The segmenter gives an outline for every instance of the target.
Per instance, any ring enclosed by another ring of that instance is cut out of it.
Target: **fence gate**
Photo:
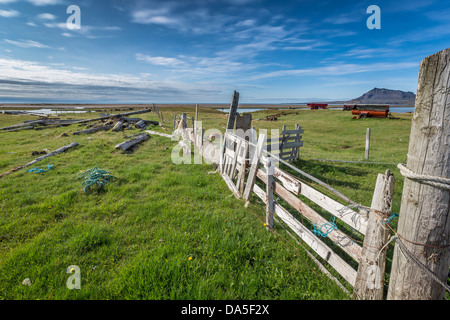
[[[299,159],[299,148],[303,146],[302,135],[304,131],[299,124],[296,124],[295,129],[291,130],[287,130],[284,124],[280,137],[276,138],[271,138],[267,139],[267,146],[266,144],[267,151],[276,154],[280,159],[287,161],[290,161]],[[277,148],[279,150],[279,154],[276,153]],[[274,145],[278,143],[278,146]]]

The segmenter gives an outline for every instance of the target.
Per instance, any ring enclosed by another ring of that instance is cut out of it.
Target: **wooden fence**
[[[305,131],[297,123],[294,130],[287,130],[285,124],[279,137],[269,138],[267,139],[266,150],[276,155],[281,159],[286,161],[290,161],[299,159],[299,149],[303,146],[302,135]],[[272,150],[273,145],[275,146],[275,150]],[[279,153],[275,152],[279,149]]]
[[[284,160],[266,150],[267,140],[265,133],[257,136],[254,128],[249,138],[236,135],[232,129],[228,129],[219,141],[209,141],[204,135],[204,130],[195,122],[192,129],[186,126],[185,115],[183,115],[175,133],[181,134],[182,139],[179,144],[187,145],[193,143],[202,157],[218,165],[218,170],[229,188],[237,198],[251,201],[251,196],[256,194],[266,205],[266,223],[269,228],[274,228],[274,215],[288,227],[322,259],[322,263],[329,265],[353,287],[354,298],[362,299],[369,298],[382,300],[386,244],[382,230],[382,225],[389,216],[393,193],[385,191],[393,189],[393,185],[388,183],[390,174],[379,175],[371,208],[360,206],[345,205],[322,193],[300,179],[274,165],[275,162]],[[335,218],[341,222],[339,228],[334,222]],[[300,128],[298,126],[295,139],[299,140],[298,136]],[[365,236],[370,228],[371,238]],[[322,269],[323,265],[316,259],[315,261]],[[295,144],[296,153],[301,144]],[[290,130],[283,130],[283,134],[288,134]],[[307,221],[308,227],[300,221]],[[188,148],[186,154],[192,151]],[[281,200],[275,201],[275,196]]]

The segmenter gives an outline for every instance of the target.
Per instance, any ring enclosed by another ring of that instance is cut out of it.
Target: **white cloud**
[[[38,19],[43,20],[55,20],[56,18],[56,16],[52,14],[48,13],[42,13],[37,16]]]
[[[101,37],[92,33],[103,31],[109,32],[120,31],[122,28],[115,26],[96,26],[84,25],[82,24],[80,29],[67,29],[67,23],[63,22],[47,22],[42,25],[48,28],[58,28],[64,30],[64,31],[61,35],[65,37],[72,37],[78,34],[92,39],[100,38]]]
[[[17,16],[21,14],[18,11],[14,10],[0,10],[0,16],[6,18],[16,17]]]
[[[26,0],[29,2],[37,6],[41,6],[52,5],[60,4],[63,2],[60,0]]]
[[[53,23],[44,23],[44,27],[45,26],[49,28],[55,28],[68,29],[67,26],[68,25],[64,22],[59,23],[55,23],[51,22]]]
[[[49,46],[43,44],[32,40],[20,40],[18,41],[14,40],[4,39],[4,42],[17,46],[23,48],[31,48],[35,47],[36,48],[49,48]]]
[[[177,26],[181,26],[179,20],[174,18],[169,17],[169,10],[166,8],[160,8],[162,9],[137,10],[132,13],[132,21],[136,23],[147,24],[154,24],[170,26],[170,25]]]
[[[18,1],[16,0],[0,0],[0,4],[6,4]]]
[[[139,54],[140,53],[136,54],[136,58],[137,60],[155,65],[164,66],[170,66],[175,67],[183,64],[184,63],[180,60],[176,58],[165,57],[157,56],[156,57],[147,55]]]

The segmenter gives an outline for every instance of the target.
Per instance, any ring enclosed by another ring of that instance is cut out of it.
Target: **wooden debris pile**
[[[142,131],[146,130],[149,126],[160,126],[165,129],[162,124],[163,118],[162,114],[154,104],[152,109],[147,109],[119,114],[111,115],[101,114],[101,117],[89,119],[70,119],[62,120],[59,118],[48,118],[36,120],[27,120],[20,124],[2,128],[0,128],[0,132],[13,132],[21,130],[42,130],[47,128],[62,127],[69,126],[75,124],[87,124],[87,126],[82,130],[71,133],[75,135],[91,134],[101,131],[106,131],[119,132],[128,129],[139,129]],[[119,149],[128,152],[132,151],[136,145],[146,140],[150,137],[148,133],[140,133],[130,140],[128,140],[116,146],[115,149]],[[157,113],[158,117],[161,122],[146,120],[136,117],[131,117],[129,116],[152,112]],[[58,138],[66,137],[70,136],[66,132],[58,136]]]
[[[155,121],[145,121],[139,118],[127,118],[127,116],[151,112],[150,108],[145,110],[140,110],[126,113],[113,115],[105,115],[100,117],[89,119],[67,119],[63,120],[59,118],[48,118],[36,120],[27,120],[20,124],[6,127],[0,128],[0,133],[5,132],[12,132],[22,130],[41,130],[51,128],[69,126],[75,124],[81,124],[95,122],[99,122],[103,125],[90,125],[88,129],[91,131],[80,131],[76,134],[91,133],[99,131],[112,129],[114,126],[108,127],[115,122],[113,121],[122,122],[120,127],[128,128],[140,122],[138,128],[144,130],[149,124],[160,125],[160,123]]]

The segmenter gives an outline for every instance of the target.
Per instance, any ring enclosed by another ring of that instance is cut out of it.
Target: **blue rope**
[[[396,213],[391,213],[391,216],[383,221],[385,222],[383,223],[391,224],[391,223],[394,218],[400,216]]]
[[[80,174],[79,178],[83,178],[86,180],[82,182],[82,186],[85,186],[84,190],[86,194],[90,191],[91,187],[96,186],[96,185],[100,188],[104,187],[105,185],[109,183],[109,181],[115,178],[115,177],[109,174],[109,172],[100,169],[96,167],[93,167],[95,168],[80,173]]]
[[[47,165],[46,169],[43,169],[44,167],[33,168],[25,172],[28,173],[41,173],[48,172],[51,168],[52,170],[53,165],[51,164],[49,165]]]
[[[337,225],[335,223],[335,217],[333,217],[333,221],[331,222],[324,223],[323,225],[319,227],[315,224],[313,224],[313,231],[316,236],[327,237],[328,235],[328,234],[337,229]],[[325,229],[323,232],[322,229],[325,228]]]

